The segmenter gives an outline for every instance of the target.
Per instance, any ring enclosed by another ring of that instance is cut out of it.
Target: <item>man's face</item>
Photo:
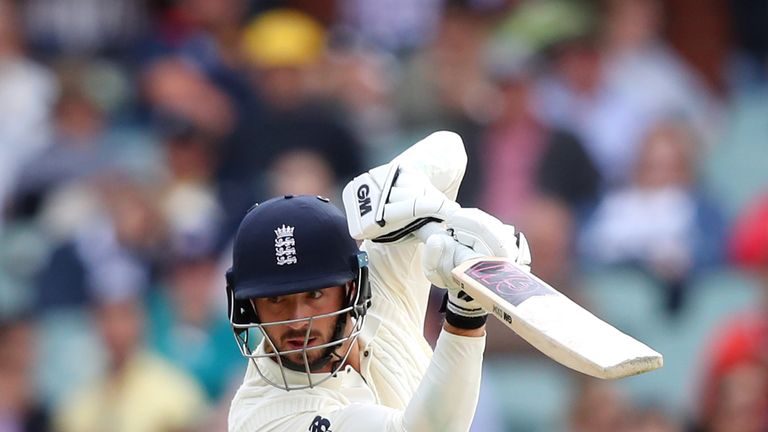
[[[337,286],[301,293],[276,297],[260,298],[251,300],[259,315],[261,323],[266,324],[273,322],[301,319],[335,312],[343,308],[345,292],[344,286]],[[265,326],[266,332],[279,351],[299,350],[303,348],[310,324],[309,320],[302,320],[294,323],[274,326]],[[335,326],[340,315],[334,315],[328,317],[312,320],[307,347],[311,348],[330,342],[333,337]],[[315,369],[316,362],[321,359],[326,352],[325,348],[306,351],[306,355],[312,372],[330,372],[332,367],[330,363]],[[283,356],[282,361],[293,369],[304,370],[304,355],[301,351]],[[266,344],[268,351],[272,351],[270,345]],[[342,351],[339,347],[335,347],[337,351]]]

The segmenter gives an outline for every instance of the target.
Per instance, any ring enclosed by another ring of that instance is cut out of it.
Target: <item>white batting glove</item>
[[[467,323],[476,324],[481,322],[486,313],[472,298],[461,290],[459,285],[451,275],[451,270],[463,262],[478,256],[490,256],[511,258],[518,264],[530,271],[531,255],[527,241],[522,233],[516,233],[514,227],[502,223],[494,217],[477,209],[459,209],[451,214],[445,221],[448,228],[448,233],[431,235],[426,241],[422,254],[422,263],[426,277],[435,285],[449,289],[446,307],[446,319],[451,323],[451,315],[461,328]]]
[[[352,237],[359,240],[368,239],[379,242],[393,242],[401,240],[417,229],[432,221],[442,221],[450,214],[459,208],[458,204],[448,198],[432,184],[427,176],[418,170],[399,163],[397,159],[389,164],[375,168],[357,177],[347,184],[342,193],[350,233]]]
[[[448,289],[448,295],[445,307],[447,315],[452,313],[456,316],[464,318],[469,321],[484,321],[484,317],[488,314],[471,297],[465,293],[451,275],[451,270],[461,263],[469,259],[482,256],[482,255],[468,248],[447,234],[435,234],[428,237],[422,252],[422,266],[427,279],[435,286]]]
[[[455,239],[481,255],[488,256],[509,258],[530,272],[531,254],[527,240],[522,232],[517,232],[514,226],[505,224],[490,214],[476,208],[462,208],[453,212],[446,218],[445,223]]]

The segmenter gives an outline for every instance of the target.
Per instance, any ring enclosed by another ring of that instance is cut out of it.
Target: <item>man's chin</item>
[[[296,353],[282,356],[282,361],[284,366],[292,370],[302,372],[306,372],[306,366],[304,356],[300,353]],[[310,372],[318,372],[318,370],[323,368],[328,363],[322,361],[323,356],[321,352],[312,352],[307,354],[307,359],[309,364]]]

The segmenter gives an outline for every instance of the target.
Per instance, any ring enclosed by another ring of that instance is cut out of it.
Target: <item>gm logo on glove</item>
[[[357,193],[358,203],[361,217],[372,211],[371,200],[369,196],[370,188],[367,184],[363,184],[358,188]]]

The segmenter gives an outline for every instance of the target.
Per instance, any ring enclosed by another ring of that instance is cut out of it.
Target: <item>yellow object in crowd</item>
[[[322,52],[325,42],[325,29],[311,17],[295,10],[285,9],[276,9],[256,16],[245,28],[242,39],[242,47],[245,58],[254,65],[260,67],[294,67],[308,65],[315,61]]]
[[[133,357],[120,374],[109,379],[103,379],[84,389],[64,403],[55,420],[57,429],[62,432],[98,432],[102,431],[123,432],[162,432],[186,430],[200,423],[206,410],[204,395],[197,383],[165,361],[147,353],[140,353]]]

